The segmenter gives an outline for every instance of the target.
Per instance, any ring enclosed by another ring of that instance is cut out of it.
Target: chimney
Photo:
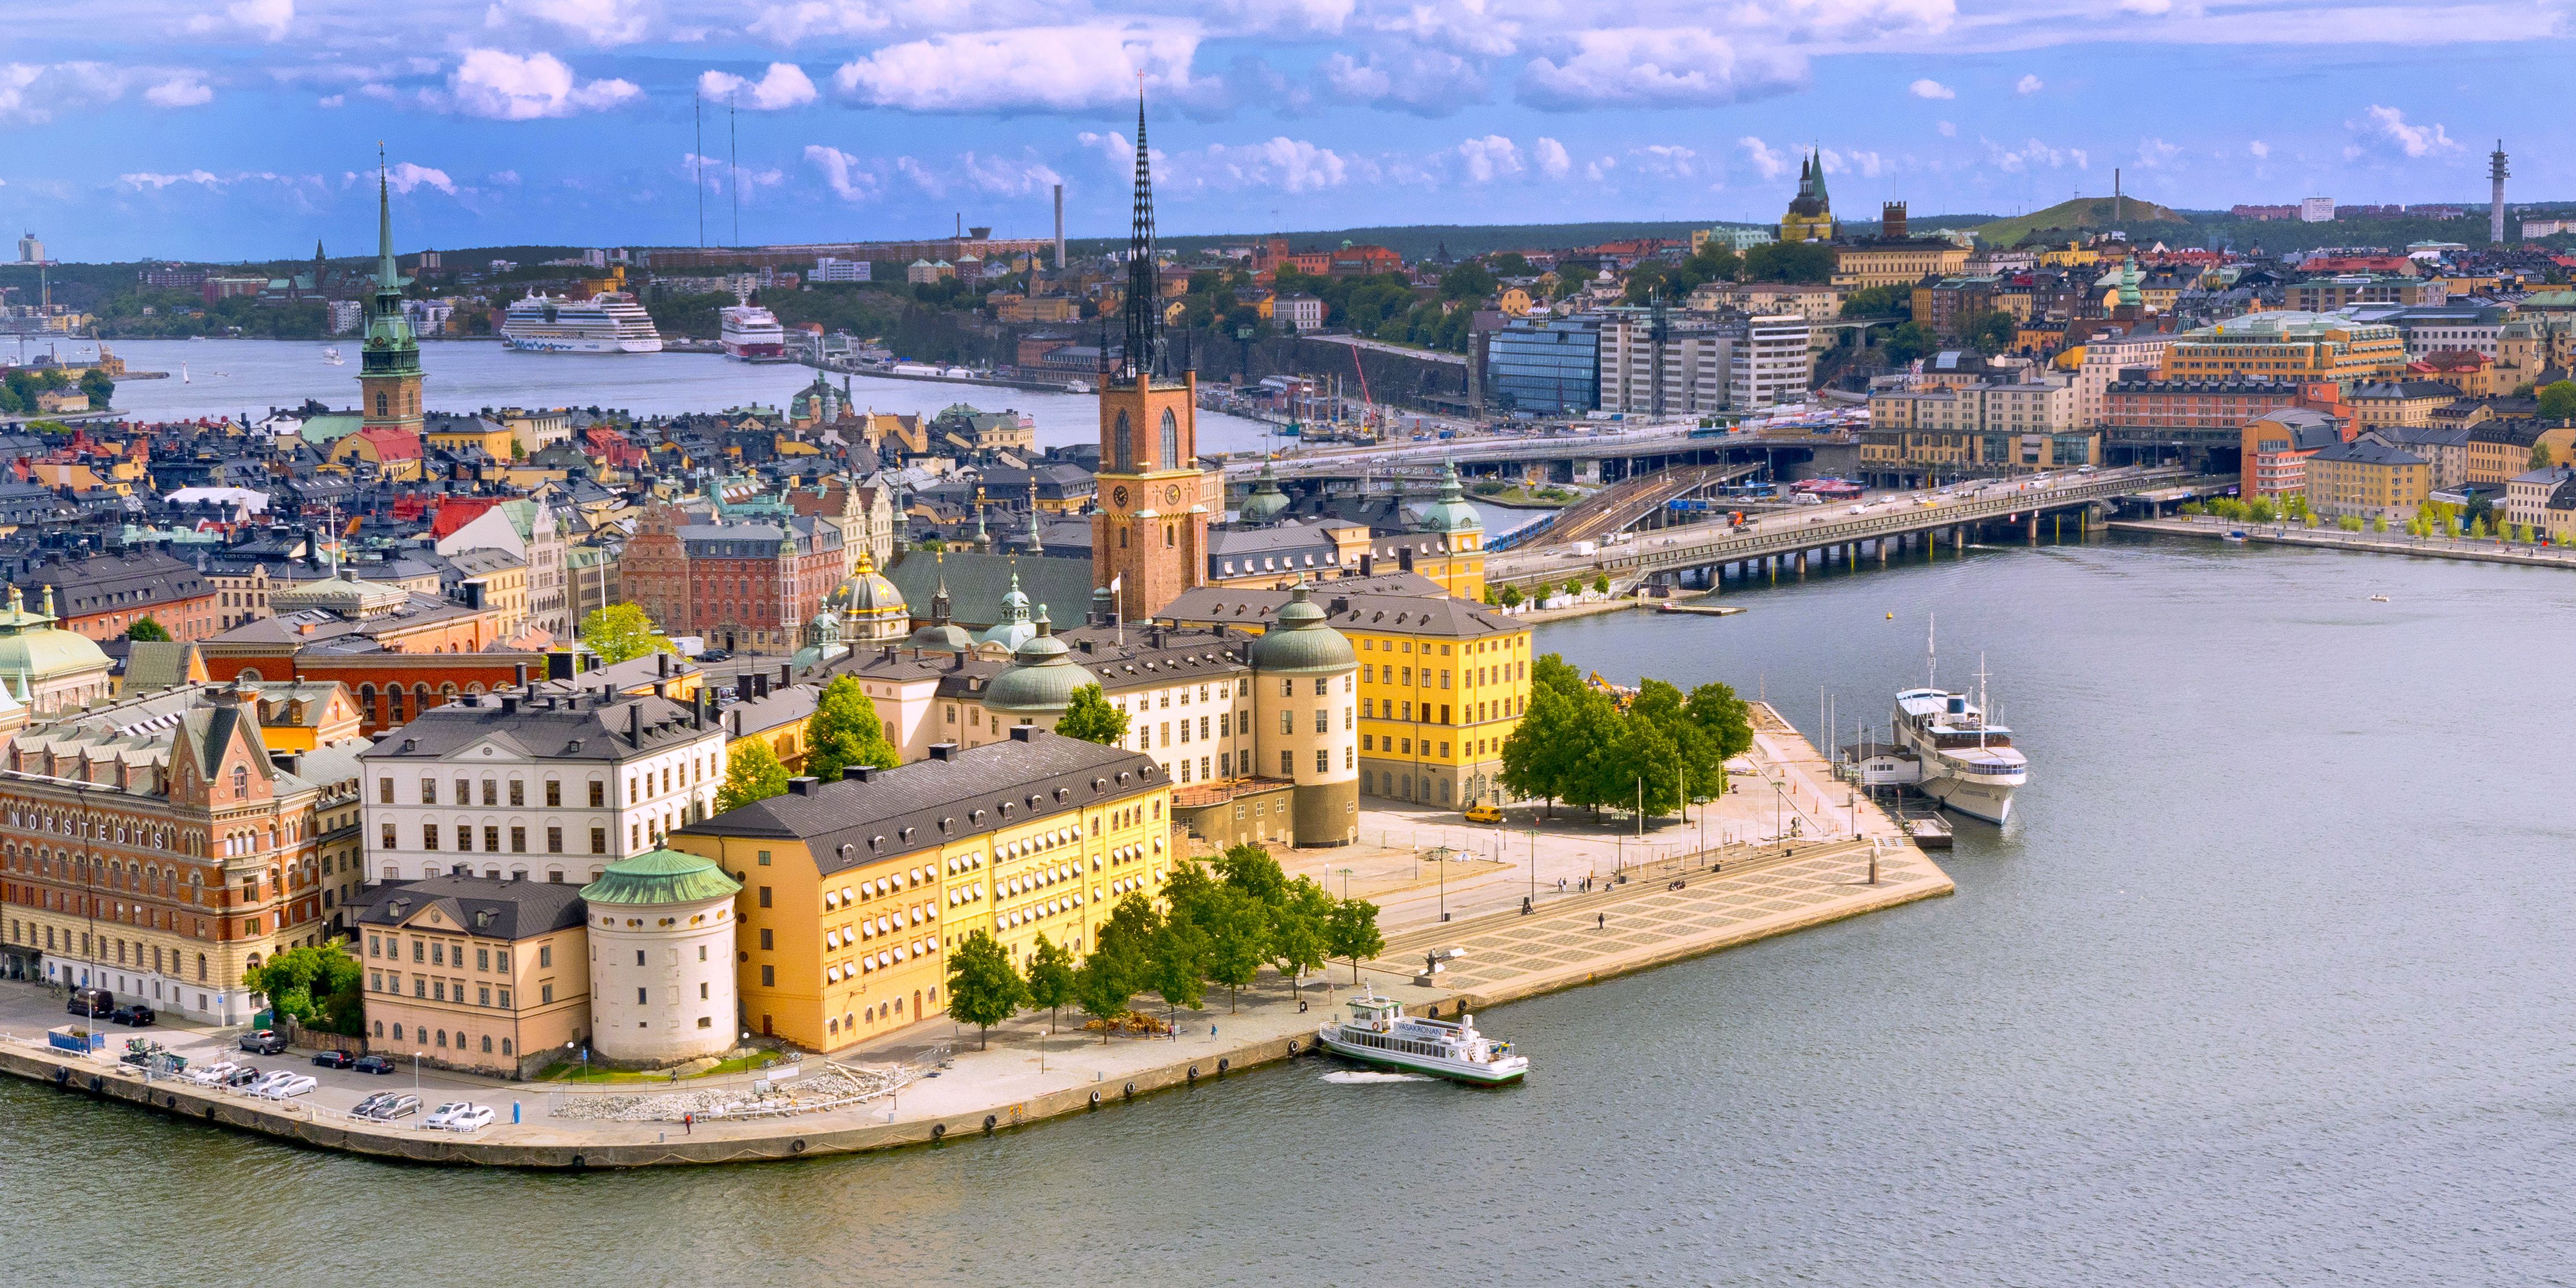
[[[1374,576],[1375,554],[1368,552],[1363,552],[1360,557],[1358,575],[1363,578]]]
[[[817,778],[809,776],[792,777],[788,782],[788,789],[791,794],[799,796],[812,796],[819,781]]]
[[[778,669],[777,687],[781,689],[792,686],[792,663],[781,663]]]
[[[1065,267],[1067,254],[1064,224],[1064,193],[1062,183],[1053,186],[1054,218],[1054,267],[1060,271]]]
[[[669,653],[657,651],[655,655],[657,660],[657,675],[667,678],[671,673],[671,659],[673,655]]]
[[[520,703],[520,699],[516,693],[502,695],[501,710],[506,715],[512,715],[517,713]]]
[[[1018,725],[1012,727],[1010,731],[1012,740],[1021,743],[1031,743],[1035,741],[1035,737],[1040,731],[1035,725]]]
[[[523,662],[515,665],[514,670],[515,679],[514,688],[524,689],[528,687],[530,679],[530,666]]]
[[[863,764],[843,766],[842,781],[865,783],[870,782],[876,772],[875,767]]]
[[[932,760],[942,762],[954,761],[959,750],[959,745],[950,741],[931,745],[928,749]]]
[[[708,692],[703,685],[692,693],[692,729],[703,730],[706,726],[706,719],[708,711]]]
[[[1414,571],[1414,549],[1409,545],[1397,547],[1399,571],[1408,573]]]
[[[631,746],[640,747],[642,729],[640,701],[629,702],[628,738]]]

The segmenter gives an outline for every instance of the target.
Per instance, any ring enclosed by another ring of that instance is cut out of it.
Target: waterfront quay
[[[2347,532],[2340,529],[2289,527],[2278,524],[2255,524],[2205,516],[2149,520],[2114,520],[2107,526],[2114,531],[2222,540],[2231,534],[2241,535],[2247,542],[2381,554],[2528,566],[2576,568],[2576,548],[2510,543],[2499,538],[2419,537],[2401,532]]]
[[[1352,988],[1353,965],[1336,961],[1298,988],[1270,973],[1243,991],[1234,1008],[1213,989],[1200,1010],[1174,1013],[1168,1032],[1103,1036],[1074,1011],[1025,1013],[985,1034],[940,1020],[832,1058],[676,1083],[506,1083],[438,1069],[373,1076],[308,1067],[308,1051],[260,1059],[232,1051],[238,1028],[109,1029],[109,1048],[89,1058],[45,1046],[44,1029],[65,1021],[57,996],[29,985],[0,985],[0,1070],[70,1092],[327,1149],[423,1163],[578,1169],[778,1160],[927,1144],[1073,1113],[1109,1111],[1162,1090],[1203,1090],[1255,1066],[1314,1055],[1313,1034]],[[1368,810],[1357,846],[1280,852],[1284,866],[1380,903],[1386,949],[1356,967],[1360,982],[1413,1008],[1446,1016],[1586,983],[1952,892],[1953,882],[1882,811],[1838,782],[1822,756],[1769,708],[1755,704],[1755,746],[1730,766],[1730,791],[1692,816],[1643,831],[1515,808],[1504,827],[1470,827],[1448,812]],[[168,1078],[147,1081],[115,1060],[125,1036],[148,1036],[198,1065],[227,1057],[312,1073],[322,1085],[293,1101],[261,1100]],[[495,1123],[469,1135],[349,1117],[356,1100],[376,1090],[418,1094],[425,1112],[445,1100],[471,1100],[495,1108]],[[769,1116],[705,1116],[713,1106],[750,1100],[753,1082],[865,1087],[815,1110]],[[1444,968],[1420,982],[1434,953]],[[1508,1038],[1508,1018],[1487,1025]]]

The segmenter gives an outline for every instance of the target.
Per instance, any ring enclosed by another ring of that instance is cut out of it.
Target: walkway
[[[2115,530],[2215,539],[2236,531],[2252,542],[2384,554],[2394,554],[2469,561],[2569,568],[2576,567],[2576,547],[2514,544],[2500,538],[2416,537],[2402,532],[2356,533],[2322,527],[2315,529],[2254,524],[2211,517],[2195,516],[2170,519],[2112,521],[2108,526]]]

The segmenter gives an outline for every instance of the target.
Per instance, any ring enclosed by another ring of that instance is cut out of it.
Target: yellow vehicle
[[[1469,823],[1490,824],[1497,824],[1503,821],[1503,813],[1499,807],[1491,804],[1479,803],[1467,807],[1463,812],[1463,816]]]

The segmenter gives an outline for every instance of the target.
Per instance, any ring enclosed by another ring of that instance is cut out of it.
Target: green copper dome
[[[1262,672],[1337,672],[1356,668],[1356,653],[1346,636],[1326,623],[1324,610],[1310,601],[1308,588],[1301,584],[1293,589],[1290,601],[1279,610],[1276,623],[1250,645],[1253,668]]]
[[[610,865],[600,878],[581,888],[582,897],[590,903],[630,906],[691,904],[732,897],[742,889],[741,883],[726,874],[713,860],[664,848],[642,853]]]
[[[988,684],[982,701],[988,709],[1009,712],[1062,713],[1076,690],[1098,682],[1093,673],[1073,662],[1063,641],[1053,636],[1045,610],[1041,607],[1035,624],[1039,633],[1019,646],[1011,665]]]
[[[1440,499],[1424,511],[1420,520],[1421,531],[1437,533],[1455,533],[1465,531],[1482,531],[1481,515],[1464,499],[1464,490],[1453,462],[1444,462],[1441,478]]]
[[[1238,509],[1239,520],[1246,523],[1265,524],[1275,521],[1290,505],[1290,499],[1283,493],[1271,462],[1265,461],[1252,492]]]

